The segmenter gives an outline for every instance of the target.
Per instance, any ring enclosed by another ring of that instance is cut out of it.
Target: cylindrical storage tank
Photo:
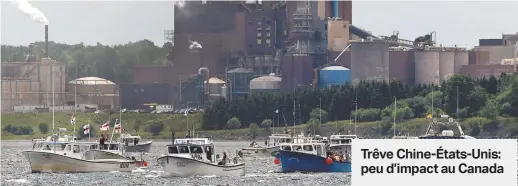
[[[359,81],[366,80],[370,81],[374,80],[379,81],[389,81],[389,45],[384,43],[374,42],[362,42],[360,43],[352,43],[351,48],[351,79],[354,84],[358,83]]]
[[[469,65],[469,53],[466,51],[457,51],[455,52],[454,61],[455,65],[454,66],[454,72],[455,74],[459,74],[460,72],[460,68],[464,65]]]
[[[431,84],[438,83],[439,79],[439,66],[440,56],[439,52],[433,51],[418,51],[416,52],[415,53],[415,83],[418,84]]]
[[[250,92],[278,92],[280,91],[281,83],[281,78],[277,77],[273,73],[268,76],[264,76],[256,78],[250,81]]]
[[[230,88],[230,92],[233,96],[236,95],[245,95],[249,93],[249,84],[252,79],[253,79],[254,73],[251,71],[247,69],[243,68],[236,68],[236,69],[229,71],[227,77],[229,78]]]
[[[221,94],[223,98],[227,99],[228,97],[228,87],[224,84],[221,88]]]
[[[208,90],[209,96],[221,96],[221,88],[225,83],[224,81],[215,77],[213,77],[209,79],[208,82],[204,82],[206,83],[206,87],[208,87]]]
[[[449,51],[443,51],[439,52],[439,81],[445,81],[452,77],[454,74],[454,69],[455,61],[454,63],[455,56],[455,52]]]
[[[326,67],[319,70],[319,87],[322,88],[327,88],[333,85],[344,85],[345,83],[350,81],[350,70],[347,68],[340,66],[328,66],[330,67]]]

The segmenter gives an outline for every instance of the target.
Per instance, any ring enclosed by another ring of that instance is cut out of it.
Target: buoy
[[[280,164],[279,158],[278,160],[277,157],[274,161],[275,164]]]
[[[148,164],[145,160],[143,163],[144,168],[145,167],[149,166],[148,165]]]
[[[325,161],[326,165],[327,163],[328,165],[333,163],[333,160],[331,158],[327,158]]]

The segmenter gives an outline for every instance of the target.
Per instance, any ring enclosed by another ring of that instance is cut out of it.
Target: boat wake
[[[12,179],[10,180],[4,180],[7,182],[24,183],[29,183],[29,181],[25,179]]]

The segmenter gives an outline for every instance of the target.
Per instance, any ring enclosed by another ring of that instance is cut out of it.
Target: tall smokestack
[[[48,59],[49,56],[48,51],[48,25],[45,25],[45,49],[44,53],[45,51],[45,55]]]

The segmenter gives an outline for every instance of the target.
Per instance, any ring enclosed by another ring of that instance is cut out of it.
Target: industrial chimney
[[[45,25],[45,49],[44,53],[45,51],[45,55],[48,59],[49,58],[48,51],[48,25]]]

